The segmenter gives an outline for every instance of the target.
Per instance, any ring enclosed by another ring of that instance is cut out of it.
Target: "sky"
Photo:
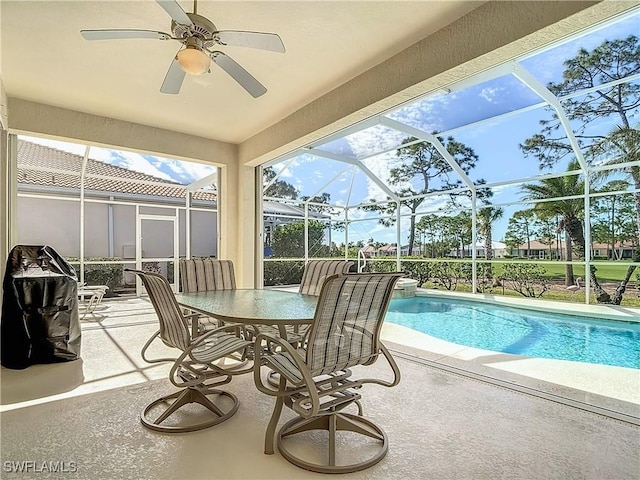
[[[489,183],[528,178],[550,170],[541,171],[535,158],[524,157],[519,145],[532,135],[540,131],[540,120],[550,119],[550,110],[544,106],[501,117],[495,116],[543,103],[542,99],[511,73],[491,80],[461,88],[449,88],[386,113],[386,117],[426,132],[450,132],[454,139],[473,149],[478,158],[477,165],[468,175],[474,182],[483,179]],[[353,205],[386,198],[387,194],[360,170],[344,163],[311,155],[303,155],[273,166],[283,179],[297,187],[300,197],[327,192],[331,194],[331,202],[337,205]],[[594,30],[587,34],[519,60],[518,64],[543,84],[561,81],[564,61],[575,56],[580,48],[591,50],[606,41],[640,33],[640,15],[637,9],[633,15]],[[363,160],[363,166],[387,184],[391,168],[399,162],[395,149],[407,135],[380,124],[314,147],[330,153]],[[215,168],[207,165],[91,146],[90,157],[102,161],[164,179],[188,184],[214,172]],[[366,240],[373,237],[378,241],[395,242],[395,228],[385,230],[374,220],[355,224],[349,241]],[[492,203],[519,202],[522,195],[518,186],[495,186]],[[21,136],[25,139],[82,155],[85,146]],[[505,206],[505,216],[494,225],[494,240],[503,239],[511,213],[526,206]],[[444,205],[445,198],[426,199],[424,207],[436,211]],[[373,215],[360,210],[350,210],[350,219],[365,219]],[[616,125],[611,119],[598,127],[602,131],[608,131]],[[565,172],[569,157],[551,171]],[[432,179],[431,188],[440,188],[440,179]],[[494,119],[475,125],[468,124],[490,118]],[[639,119],[637,114],[632,120],[637,124]]]

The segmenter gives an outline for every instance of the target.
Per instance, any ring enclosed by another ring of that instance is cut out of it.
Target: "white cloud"
[[[173,178],[160,170],[141,154],[126,151],[114,150],[104,148],[92,147],[90,150],[90,158],[105,162],[111,164],[117,164],[122,167],[141,173],[167,180],[175,181]]]
[[[183,180],[186,183],[191,183],[213,174],[217,171],[216,167],[199,163],[182,161],[178,160],[162,159],[158,159],[158,163],[166,165],[171,171],[176,173],[176,176]]]
[[[502,93],[503,89],[495,87],[486,87],[481,89],[480,94],[479,92],[480,97],[484,98],[487,102],[492,103],[494,103],[495,100],[498,95]]]

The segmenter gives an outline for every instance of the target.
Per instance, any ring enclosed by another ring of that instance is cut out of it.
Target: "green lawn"
[[[599,266],[599,262],[593,262],[597,268],[597,277],[600,282],[620,282],[625,277],[627,269],[629,266],[628,262],[622,262],[618,265],[614,265],[608,264]],[[565,276],[565,264],[540,264],[540,266],[546,270],[546,278],[553,280],[564,280]],[[580,277],[585,278],[584,268],[579,265],[574,265],[574,275]],[[635,285],[636,277],[640,272],[640,267],[638,267],[631,277],[631,283]],[[500,276],[501,272],[501,263],[495,264],[496,271],[496,275]]]
[[[543,263],[538,265],[546,271],[545,277],[553,285],[540,297],[545,300],[554,300],[577,303],[585,303],[585,293],[584,288],[577,292],[564,291],[565,268],[564,264]],[[608,293],[613,294],[614,288],[611,283],[618,284],[623,280],[630,263],[622,261],[616,265],[608,264],[604,265],[596,261],[597,277],[599,282]],[[640,307],[640,266],[632,275],[622,301],[622,306],[635,307]],[[500,286],[486,292],[490,294],[521,297],[519,293],[506,287]],[[505,262],[496,261],[493,265],[494,276],[500,277],[502,273],[502,266]],[[471,285],[461,281],[457,286],[456,291],[471,292]],[[574,265],[574,276],[585,278],[585,272],[583,267],[579,265]],[[424,286],[428,288],[444,288],[428,281]],[[591,298],[592,305],[597,303],[594,294]],[[534,261],[521,263],[538,263]]]
[[[560,289],[552,289],[546,291],[541,298],[543,300],[550,300],[574,303],[579,303],[583,304],[585,301],[585,292],[582,288],[579,292],[571,292]],[[622,301],[622,306],[640,308],[640,291],[633,289],[628,289],[625,294]],[[495,287],[483,293],[488,294],[522,298],[522,295],[517,292],[506,287]],[[462,282],[457,285],[455,291],[471,293],[472,289],[470,284]],[[423,286],[424,288],[439,289],[443,289],[442,285],[436,285],[431,282],[426,282]],[[597,304],[595,296],[591,295],[591,304]],[[608,289],[612,293],[611,289]]]

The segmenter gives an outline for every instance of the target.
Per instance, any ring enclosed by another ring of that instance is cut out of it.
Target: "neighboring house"
[[[491,244],[492,254],[492,258],[505,258],[508,254],[508,249],[505,243],[497,241],[492,241]],[[477,258],[486,258],[485,250],[485,246],[483,241],[477,241],[475,249]],[[472,256],[472,247],[470,243],[469,245],[465,246],[465,253],[466,257]]]
[[[388,244],[378,248],[377,252],[378,252],[377,256],[395,256],[397,251],[397,246],[394,244]]]
[[[564,259],[565,255],[565,245],[564,240],[557,240],[542,242],[538,239],[535,239],[524,243],[517,248],[517,256],[520,258],[539,259],[550,260]]]
[[[181,184],[88,158],[86,163],[84,189],[84,257],[120,258],[134,260],[136,256],[136,228],[139,215],[160,215],[177,217],[179,236],[179,256],[185,255],[186,201],[186,186]],[[19,139],[17,161],[17,175],[18,189],[17,220],[18,239],[20,243],[49,244],[66,257],[80,257],[80,189],[83,157]],[[199,210],[191,210],[191,254],[202,256],[216,255],[217,249],[217,232],[216,193],[212,191],[194,191],[191,206]],[[173,257],[173,222],[145,221],[141,223],[143,257]]]
[[[510,253],[505,243],[497,241],[492,241],[492,258],[505,258]],[[477,258],[486,258],[484,241],[477,241],[475,249]],[[464,246],[464,258],[471,258],[473,254],[473,249],[471,244],[469,244]],[[450,256],[455,258],[460,256],[460,248],[450,250]]]
[[[186,256],[186,185],[131,170],[89,158],[86,163],[84,196],[85,200],[84,257],[117,258],[135,261],[137,211],[141,215],[178,216],[179,256]],[[80,257],[80,187],[83,156],[19,139],[17,174],[19,192],[17,222],[19,243],[49,244],[65,257]],[[192,192],[190,208],[191,256],[217,256],[217,196],[214,190]],[[142,223],[143,250],[142,257],[173,257],[173,243],[172,226],[147,220]],[[304,210],[288,204],[264,201],[265,236],[268,240],[274,226],[304,219]],[[310,212],[310,218],[327,219],[325,215]]]
[[[604,257],[612,259],[629,259],[633,258],[633,254],[636,247],[628,243],[624,243],[616,242],[612,250],[611,245],[603,243],[593,243],[591,249],[591,254],[593,258],[600,257]]]
[[[566,254],[565,244],[564,240],[554,240],[550,245],[549,242],[544,243],[539,240],[532,240],[529,244],[525,243],[518,247],[518,257],[525,258],[552,260],[565,260]],[[610,245],[602,243],[593,243],[591,246],[591,258],[604,257],[614,259],[632,259],[635,248],[632,244],[620,244],[619,242],[614,245],[613,251]]]
[[[362,252],[366,259],[367,258],[372,258],[377,256],[378,254],[378,249],[375,247],[371,245],[367,245],[361,249]]]

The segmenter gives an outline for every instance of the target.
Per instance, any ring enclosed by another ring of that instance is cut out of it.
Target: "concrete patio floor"
[[[640,378],[636,370],[499,354],[451,344],[387,323],[382,337],[395,355],[404,376],[399,386],[389,389],[376,386],[363,387],[364,413],[384,427],[390,439],[388,456],[373,468],[340,477],[369,479],[488,478],[636,479],[640,477]],[[177,435],[163,435],[143,428],[138,415],[148,402],[173,390],[166,377],[169,365],[151,366],[142,361],[139,351],[146,340],[158,327],[151,305],[142,298],[104,302],[94,316],[83,319],[82,359],[74,362],[33,366],[21,371],[2,368],[0,409],[2,478],[61,478],[61,473],[11,471],[16,462],[74,462],[74,471],[63,474],[72,478],[190,479],[195,478],[291,479],[321,477],[291,465],[277,453],[271,456],[262,454],[264,432],[274,400],[256,391],[251,376],[236,377],[227,388],[238,395],[242,404],[236,415],[225,423],[203,431]],[[366,373],[389,374],[382,359]]]

